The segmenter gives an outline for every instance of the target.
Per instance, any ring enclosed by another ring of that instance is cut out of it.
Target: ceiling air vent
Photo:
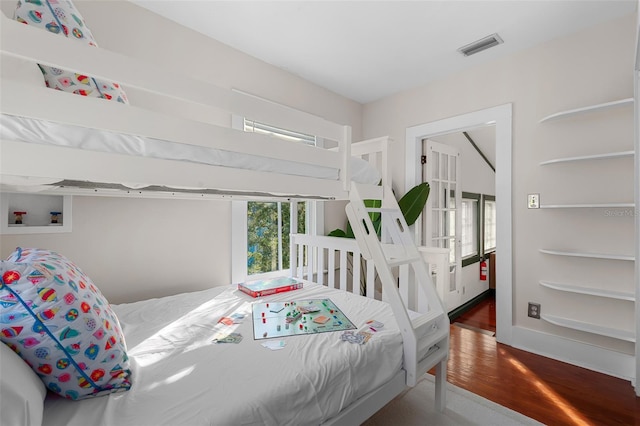
[[[460,48],[457,50],[465,56],[469,56],[498,45],[503,43],[503,41],[497,33],[496,33],[476,41]]]

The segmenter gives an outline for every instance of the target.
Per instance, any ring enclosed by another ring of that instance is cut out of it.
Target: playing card
[[[362,345],[369,341],[372,335],[371,333],[363,331],[358,332],[350,331],[346,331],[341,334],[341,340],[351,343],[358,344]]]
[[[232,320],[234,324],[238,324],[242,323],[244,318],[245,318],[245,315],[240,313],[233,313],[230,317]]]
[[[314,305],[309,305],[305,306],[298,306],[297,309],[301,312],[305,314],[311,313],[318,312],[321,310],[318,306]]]
[[[287,343],[283,340],[272,340],[262,343],[262,346],[269,349],[274,350],[280,350],[284,348],[286,344]]]
[[[364,344],[369,341],[372,335],[371,333],[365,331],[361,331],[356,334],[357,335],[362,336],[362,340],[360,343],[360,344]]]
[[[372,320],[370,320],[366,322],[366,325],[371,331],[376,332],[381,330],[384,326],[384,324],[378,321]]]
[[[240,343],[243,337],[240,333],[230,333],[219,338],[212,340],[216,343]]]

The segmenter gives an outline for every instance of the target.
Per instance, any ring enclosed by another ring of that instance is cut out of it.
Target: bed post
[[[351,127],[347,125],[343,125],[343,130],[342,139],[339,143],[339,151],[341,155],[342,159],[342,169],[340,175],[340,177],[343,183],[343,189],[348,192],[350,190],[351,180],[351,172],[350,165],[351,153],[352,131]]]

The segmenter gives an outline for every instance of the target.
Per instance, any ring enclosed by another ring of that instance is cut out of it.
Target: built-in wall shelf
[[[545,161],[539,163],[540,166],[550,165],[555,164],[573,162],[585,161],[607,159],[612,159],[629,157],[632,158],[634,157],[634,151],[621,151],[617,152],[613,152],[598,154],[581,156],[558,158]]]
[[[50,233],[59,233],[72,232],[72,195],[35,194],[29,193],[2,193],[0,197],[0,234],[27,234]],[[22,223],[16,224],[15,211],[23,211],[27,213],[22,216]],[[53,223],[52,212],[57,212],[55,219],[58,223]]]
[[[561,291],[595,296],[635,302],[635,297],[633,293],[627,292],[612,291],[612,290],[597,288],[590,288],[568,284],[544,281],[538,281],[542,286],[556,290]]]
[[[542,314],[541,319],[555,325],[600,335],[630,342],[636,342],[635,333],[631,331],[608,327],[571,319],[550,315]]]
[[[545,249],[539,249],[540,252],[546,254],[560,256],[579,257],[611,260],[634,261],[635,257],[631,255],[608,254],[606,253],[594,253],[574,251],[555,250]]]
[[[578,208],[631,208],[635,207],[635,203],[579,203],[577,204],[541,204],[540,207],[542,209],[555,209]]]
[[[600,111],[617,107],[628,105],[632,105],[634,101],[633,97],[624,99],[588,106],[564,111],[558,112],[545,117],[539,121],[541,123],[546,122],[562,118],[565,118],[584,113],[591,112]]]

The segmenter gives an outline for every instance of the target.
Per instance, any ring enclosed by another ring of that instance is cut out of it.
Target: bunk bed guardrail
[[[320,117],[234,90],[221,88],[130,57],[103,49],[68,42],[64,38],[12,20],[0,13],[0,45],[3,58],[43,64],[84,73],[120,83],[127,90],[138,90],[181,102],[171,114],[151,110],[153,105],[135,106],[76,96],[6,78],[2,80],[3,95],[0,105],[3,114],[30,118],[180,143],[291,161],[305,165],[329,167],[339,171],[339,180],[309,178],[302,176],[293,183],[289,176],[258,171],[230,170],[215,171],[215,167],[196,164],[181,166],[167,159],[134,159],[114,154],[100,157],[113,162],[111,168],[99,164],[91,153],[51,146],[30,147],[14,141],[2,140],[3,159],[2,170],[5,175],[21,175],[26,167],[18,158],[30,158],[32,176],[47,178],[85,179],[103,183],[123,182],[122,169],[133,171],[126,178],[129,182],[197,188],[213,188],[231,191],[252,191],[276,196],[296,194],[302,198],[306,195],[330,199],[346,199],[351,181],[351,126],[333,123]],[[265,135],[240,131],[230,128],[233,114],[337,142],[337,152],[288,142]],[[179,116],[183,104],[198,108],[201,113]],[[50,160],[56,152],[63,163],[53,167]],[[60,168],[65,168],[65,176],[60,176]],[[206,122],[192,118],[208,117]],[[72,165],[83,169],[74,172]]]

